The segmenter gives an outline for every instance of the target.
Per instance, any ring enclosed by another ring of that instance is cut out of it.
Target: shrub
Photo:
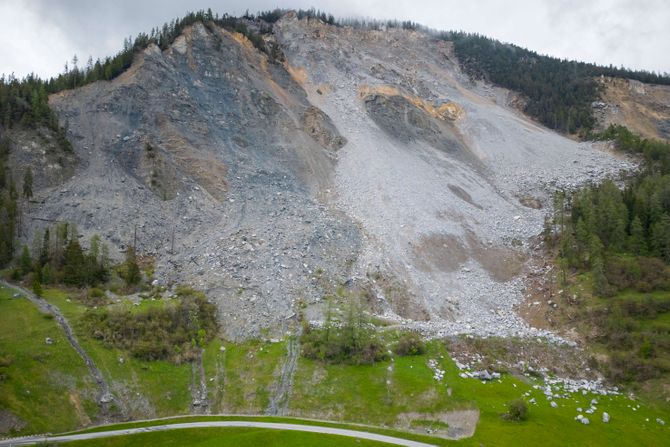
[[[412,332],[408,332],[403,334],[395,346],[394,351],[397,355],[402,356],[406,356],[421,355],[425,353],[425,343],[421,338],[419,334]]]
[[[100,298],[104,296],[105,295],[103,291],[99,288],[93,287],[88,290],[88,296],[91,298]]]
[[[528,407],[526,403],[523,399],[516,399],[509,402],[508,405],[508,409],[504,416],[506,420],[519,421],[523,421],[527,419],[528,415]]]
[[[216,306],[208,302],[202,293],[194,292],[181,296],[178,302],[165,303],[163,307],[154,307],[136,312],[115,308],[110,309],[104,308],[88,310],[83,317],[83,323],[91,336],[102,341],[107,346],[128,350],[133,356],[143,360],[168,360],[177,363],[194,359],[193,351],[202,346],[218,332],[218,325],[216,317]]]

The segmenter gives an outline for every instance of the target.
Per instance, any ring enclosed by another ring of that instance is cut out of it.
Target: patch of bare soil
[[[467,438],[473,436],[480,416],[478,409],[467,409],[465,410],[456,410],[437,413],[423,413],[413,412],[403,413],[398,416],[398,426],[405,430],[423,433],[429,432],[431,435],[449,439],[458,439]],[[420,421],[425,422],[427,426],[422,429],[417,429],[417,426],[412,424],[412,421]],[[431,422],[437,422],[433,425],[429,424]]]
[[[634,132],[648,138],[670,140],[670,86],[645,84],[632,80],[609,78],[600,78],[599,82],[605,87],[602,94],[602,101],[595,104],[594,112],[600,127],[605,128],[612,124],[624,125]]]
[[[524,292],[524,300],[514,307],[517,314],[531,326],[540,329],[546,329],[558,334],[566,339],[577,342],[581,340],[576,328],[570,325],[570,321],[575,318],[575,309],[573,305],[576,304],[577,297],[562,289],[558,283],[558,268],[549,256],[536,252],[526,267],[526,288]]]
[[[418,268],[424,271],[432,271],[436,270],[446,272],[452,272],[457,270],[468,260],[468,250],[462,243],[459,238],[453,235],[437,234],[433,234],[422,239],[419,245],[414,247],[413,252]]]
[[[69,396],[69,400],[74,407],[79,421],[81,426],[86,426],[92,424],[90,419],[82,405],[81,399],[78,393],[74,391],[70,391]]]
[[[485,245],[472,234],[468,234],[465,242],[453,235],[439,234],[433,234],[422,238],[419,245],[412,248],[416,264],[422,270],[428,272],[432,271],[453,272],[457,270],[470,259],[477,261],[490,275],[495,281],[504,282],[512,279],[520,274],[526,258],[522,253],[510,248],[505,247]]]
[[[524,254],[510,248],[497,246],[488,246],[483,244],[471,235],[468,236],[470,249],[472,253],[472,257],[490,274],[493,279],[499,282],[509,281],[521,273],[526,258]]]

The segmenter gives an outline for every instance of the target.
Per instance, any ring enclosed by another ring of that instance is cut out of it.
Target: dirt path
[[[281,370],[278,380],[271,396],[269,404],[266,410],[266,415],[286,415],[288,408],[290,393],[293,385],[293,381],[300,350],[299,339],[297,336],[289,338],[287,345],[287,355],[283,364]]]
[[[110,414],[109,407],[114,398],[110,390],[110,388],[103,375],[92,359],[79,343],[75,336],[72,328],[68,321],[58,307],[37,296],[29,290],[13,284],[0,280],[0,284],[11,289],[15,289],[21,293],[30,301],[38,307],[43,312],[53,315],[55,319],[62,328],[70,344],[74,348],[84,361],[91,375],[94,379],[98,388],[98,401],[101,411],[101,419],[105,422],[110,422]]]
[[[10,440],[0,441],[0,447],[13,446],[34,445],[40,443],[56,443],[105,438],[115,436],[123,436],[141,433],[181,429],[247,427],[264,429],[297,431],[331,435],[336,435],[388,443],[389,444],[410,447],[429,447],[433,445],[406,439],[362,431],[329,427],[283,423],[258,422],[254,421],[210,421],[203,422],[179,423],[138,428],[105,431],[101,432],[45,437],[21,438]]]

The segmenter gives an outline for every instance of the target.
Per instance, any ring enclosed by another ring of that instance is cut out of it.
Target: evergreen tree
[[[652,250],[654,255],[661,258],[666,262],[670,262],[670,216],[665,213],[661,216],[660,220],[653,225],[651,235]]]
[[[77,239],[75,238],[69,241],[65,250],[63,267],[61,273],[61,279],[63,283],[71,285],[82,286],[86,284],[85,261],[83,251]]]
[[[43,266],[49,262],[50,258],[50,232],[49,228],[46,228],[44,234],[41,247],[39,261],[40,265]]]
[[[135,250],[134,246],[129,246],[126,252],[124,279],[128,287],[135,285],[139,283],[141,279],[141,273],[137,261]]]
[[[607,279],[605,275],[604,263],[602,258],[599,254],[598,256],[593,256],[591,260],[592,285],[593,289],[593,293],[598,296],[605,296],[608,291],[608,284]]]
[[[26,275],[32,271],[32,259],[27,245],[23,245],[20,260],[20,266],[22,275]]]
[[[637,216],[635,216],[631,224],[630,232],[630,236],[628,242],[629,249],[633,254],[638,255],[646,255],[647,250],[644,229],[641,222],[640,218]]]

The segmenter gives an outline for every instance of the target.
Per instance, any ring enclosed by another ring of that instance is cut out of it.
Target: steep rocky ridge
[[[225,333],[234,338],[258,334],[260,328],[287,329],[304,303],[309,318],[319,318],[322,295],[344,282],[372,290],[371,308],[397,321],[418,320],[415,324],[433,333],[472,332],[506,334],[533,334],[511,309],[522,298],[524,265],[533,239],[541,230],[545,211],[538,208],[555,188],[569,188],[633,166],[586,143],[578,143],[538,126],[507,105],[510,92],[482,83],[473,83],[460,72],[450,44],[418,31],[395,29],[378,31],[329,26],[317,20],[299,20],[290,12],[275,24],[273,38],[284,53],[283,64],[272,63],[243,37],[213,26],[193,25],[164,52],[150,45],[121,77],[52,96],[51,104],[69,124],[71,139],[80,162],[74,177],[59,186],[38,190],[42,205],[31,210],[32,217],[74,221],[85,234],[96,232],[121,251],[131,241],[137,224],[139,250],[157,257],[157,276],[162,282],[185,281],[201,288],[218,304]]]

